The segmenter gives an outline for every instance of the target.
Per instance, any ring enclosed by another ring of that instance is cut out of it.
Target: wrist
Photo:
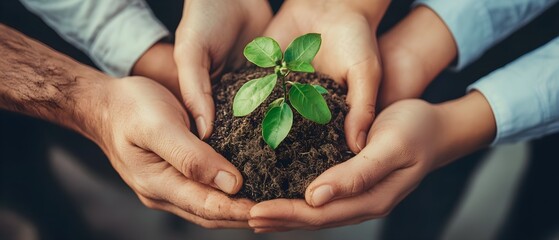
[[[101,136],[104,136],[109,116],[109,112],[108,108],[111,103],[109,97],[109,83],[117,80],[87,66],[82,65],[78,65],[75,69],[73,76],[77,85],[73,109],[65,111],[72,113],[68,117],[72,122],[70,128],[81,134],[101,146],[103,141]]]
[[[455,159],[490,145],[494,138],[496,133],[496,122],[491,107],[483,95],[477,91],[472,91],[464,97],[451,101],[435,105],[441,123],[440,140],[438,143],[441,160],[439,159],[437,166],[441,166]]]
[[[103,91],[99,89],[109,77],[89,67],[83,65],[10,28],[0,24],[0,87],[0,108],[42,119],[56,123],[74,130],[93,140],[95,135],[91,122],[94,122],[90,116],[99,111],[97,108],[103,98]]]
[[[349,0],[354,7],[358,11],[362,12],[364,16],[366,16],[370,24],[374,31],[372,32],[376,32],[378,26],[389,6],[391,1],[389,0],[365,0],[367,1],[359,0]]]
[[[158,42],[148,49],[138,60],[134,65],[132,69],[131,75],[147,77],[156,81],[171,91],[176,97],[180,99],[180,88],[178,80],[178,72],[177,65],[174,58],[174,49],[173,45],[168,43]]]

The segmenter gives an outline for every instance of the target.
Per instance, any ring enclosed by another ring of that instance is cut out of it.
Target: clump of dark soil
[[[224,75],[221,80],[214,84],[213,89],[216,107],[216,118],[214,131],[208,142],[212,147],[235,165],[242,173],[245,183],[240,191],[235,197],[246,198],[257,201],[261,201],[278,198],[304,198],[305,189],[316,177],[329,168],[348,159],[353,155],[347,146],[343,130],[345,116],[348,110],[345,100],[345,94],[343,89],[330,79],[320,74],[291,73],[286,80],[297,82],[319,84],[329,90],[329,94],[324,96],[332,112],[332,121],[325,125],[320,125],[303,118],[293,109],[294,114],[293,128],[285,140],[280,144],[276,150],[272,150],[263,140],[261,132],[261,123],[270,102],[282,96],[280,80],[270,97],[250,115],[243,117],[233,117],[232,106],[234,96],[240,87],[246,82],[252,79],[262,77],[272,72],[253,67]]]

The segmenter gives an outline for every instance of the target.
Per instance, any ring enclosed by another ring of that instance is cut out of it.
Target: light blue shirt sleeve
[[[28,9],[39,16],[63,38],[86,53],[102,70],[113,76],[120,77],[129,75],[134,64],[151,46],[161,39],[169,35],[168,31],[156,18],[147,4],[142,0],[20,0]]]
[[[485,96],[491,107],[496,121],[497,133],[492,145],[527,140],[539,137],[559,131],[559,37],[532,52],[527,54],[502,68],[497,70],[468,87],[468,90],[478,90]]]
[[[425,5],[434,11],[445,23],[451,32],[457,45],[458,51],[458,56],[456,64],[453,69],[460,70],[483,55],[484,52],[529,22],[554,4],[559,0],[417,0],[414,5]]]

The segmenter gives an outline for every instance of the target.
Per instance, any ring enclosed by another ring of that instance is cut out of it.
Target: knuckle
[[[145,197],[139,196],[139,198],[142,204],[148,208],[150,209],[154,209],[156,210],[160,209],[160,208],[159,204],[154,201],[150,199]]]
[[[200,169],[199,163],[200,165],[199,157],[197,152],[191,149],[187,149],[179,147],[176,147],[172,152],[171,154],[177,159],[181,159],[180,169],[179,170],[187,177],[193,179],[198,179],[199,176],[198,171],[199,167]]]
[[[202,227],[208,229],[217,229],[221,227],[216,223],[212,221],[207,221],[209,220],[201,219],[197,224]]]
[[[166,129],[164,128],[168,127],[168,122],[159,116],[161,115],[154,114],[151,112],[143,112],[145,113],[141,113],[141,115],[143,120],[141,124],[143,125],[139,126],[136,127],[139,127],[135,129],[143,129],[145,130],[144,134],[147,134],[144,136],[155,136],[161,138],[161,129]]]
[[[392,210],[393,209],[392,204],[388,203],[382,203],[374,206],[371,210],[370,214],[375,217],[380,218],[388,216]]]
[[[217,192],[211,192],[206,195],[204,202],[203,211],[203,215],[205,219],[216,220],[236,220],[231,211],[232,206],[229,199],[224,195]]]
[[[194,91],[190,88],[186,88],[188,89],[182,91],[184,105],[191,111],[201,111],[203,107],[204,108],[209,107],[206,105],[210,105],[210,103],[213,103],[213,99],[211,90],[201,89],[198,91]]]
[[[364,191],[365,190],[366,182],[366,177],[361,171],[360,173],[359,173],[352,179],[350,191],[351,195],[355,195],[360,193]]]
[[[376,105],[372,103],[365,103],[364,105],[359,107],[358,110],[362,112],[367,117],[371,119],[371,120],[374,119],[374,118],[376,114]]]
[[[352,103],[348,101],[347,104],[351,112],[360,113],[358,114],[364,115],[368,118],[372,120],[376,115],[376,105],[373,103],[366,103],[358,102],[358,104],[352,104]]]
[[[134,180],[134,189],[137,193],[145,198],[154,198],[153,194],[151,192],[152,187],[151,189],[152,184],[151,181],[148,180],[142,177],[139,177]]]
[[[306,222],[309,224],[309,228],[313,230],[320,229],[321,227],[325,225],[326,221],[324,218],[320,217],[315,217],[310,219]]]

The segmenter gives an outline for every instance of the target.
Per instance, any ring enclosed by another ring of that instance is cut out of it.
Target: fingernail
[[[205,137],[207,129],[205,121],[203,117],[201,116],[199,116],[196,120],[196,122],[198,130],[199,138],[202,139]]]
[[[317,207],[323,205],[334,197],[334,194],[331,186],[329,185],[324,185],[317,188],[313,191],[311,203],[312,203],[313,207]]]
[[[360,152],[362,150],[366,143],[366,133],[364,131],[360,131],[357,137],[356,141],[356,145]]]
[[[224,192],[232,194],[236,185],[236,179],[234,175],[228,172],[224,171],[219,171],[214,180],[215,185]]]

